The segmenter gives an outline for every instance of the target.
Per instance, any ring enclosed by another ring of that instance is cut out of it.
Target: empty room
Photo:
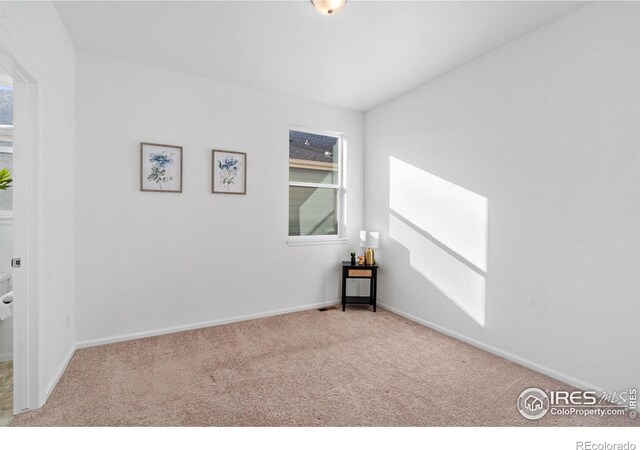
[[[572,448],[590,448],[585,426],[610,445],[640,446],[637,392],[640,382],[640,57],[640,2],[302,0],[298,1],[72,1],[0,2],[0,424],[8,435],[26,427],[149,427],[264,430],[276,427],[308,430],[449,433],[456,430],[530,433],[530,445],[565,429]]]

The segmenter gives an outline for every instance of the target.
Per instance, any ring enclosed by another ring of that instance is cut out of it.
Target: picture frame
[[[247,154],[243,152],[220,150],[214,149],[212,152],[212,182],[211,193],[234,194],[246,195]]]
[[[148,192],[157,192],[182,193],[183,166],[183,149],[181,146],[142,142],[140,144],[140,190]]]

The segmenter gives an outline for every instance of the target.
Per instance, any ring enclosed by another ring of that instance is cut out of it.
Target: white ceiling
[[[56,7],[77,49],[241,85],[264,89],[354,110],[365,111],[469,61],[480,55],[533,30],[579,7],[583,3],[569,2],[507,2],[349,1],[340,15],[329,17],[318,14],[309,2],[302,1],[213,2],[57,2]]]

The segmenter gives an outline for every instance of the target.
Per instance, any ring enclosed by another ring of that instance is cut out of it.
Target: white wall
[[[82,342],[244,316],[335,301],[339,298],[339,261],[349,257],[349,252],[357,249],[357,234],[362,225],[363,115],[260,91],[79,52],[77,62],[77,248],[77,317],[78,341]],[[288,226],[288,132],[290,123],[312,129],[345,131],[348,142],[348,244],[289,247],[286,242]],[[139,143],[143,141],[184,146],[184,175],[183,194],[139,192]],[[213,148],[248,152],[247,196],[210,194],[211,152]]]
[[[0,2],[0,27],[19,47],[20,54],[26,55],[41,77],[41,144],[44,149],[44,159],[42,163],[45,187],[45,217],[41,218],[45,225],[45,234],[40,241],[45,247],[45,285],[41,287],[44,297],[45,384],[49,387],[58,375],[75,343],[75,208],[74,199],[75,109],[75,50],[52,4],[48,2]]]
[[[640,279],[638,269],[640,250],[640,51],[640,3],[592,3],[366,114],[365,227],[383,230],[379,295],[382,302],[399,311],[544,369],[574,383],[614,391],[638,385],[640,370],[640,358],[635,347],[640,340]],[[483,196],[488,204],[488,240],[484,241],[481,223]],[[410,203],[390,205],[391,189],[399,190]],[[486,274],[476,253],[486,241]],[[391,164],[396,168],[395,179],[390,181]]]
[[[0,272],[11,273],[12,270],[11,265],[11,260],[13,253],[13,218],[2,218],[0,221],[0,256],[2,257],[0,260]]]

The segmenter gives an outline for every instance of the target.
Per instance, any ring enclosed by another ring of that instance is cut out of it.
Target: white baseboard
[[[378,302],[378,306],[412,321],[481,349],[498,356],[520,365],[582,390],[596,391],[599,394],[605,392],[611,392],[590,383],[529,360],[472,338],[418,317],[412,314],[403,311],[391,306]]]
[[[175,326],[152,330],[119,335],[101,338],[92,339],[81,341],[76,343],[76,348],[79,349],[138,339],[191,330],[227,324],[290,313],[332,306],[341,302],[337,299],[336,301],[326,302],[275,310],[259,313],[195,323]]]
[[[76,345],[72,345],[62,364],[58,370],[55,377],[48,385],[45,393],[45,397],[42,403],[44,405],[63,374],[66,370],[76,350]]]
[[[0,362],[12,361],[13,359],[13,353],[11,352],[6,353],[0,354]]]

